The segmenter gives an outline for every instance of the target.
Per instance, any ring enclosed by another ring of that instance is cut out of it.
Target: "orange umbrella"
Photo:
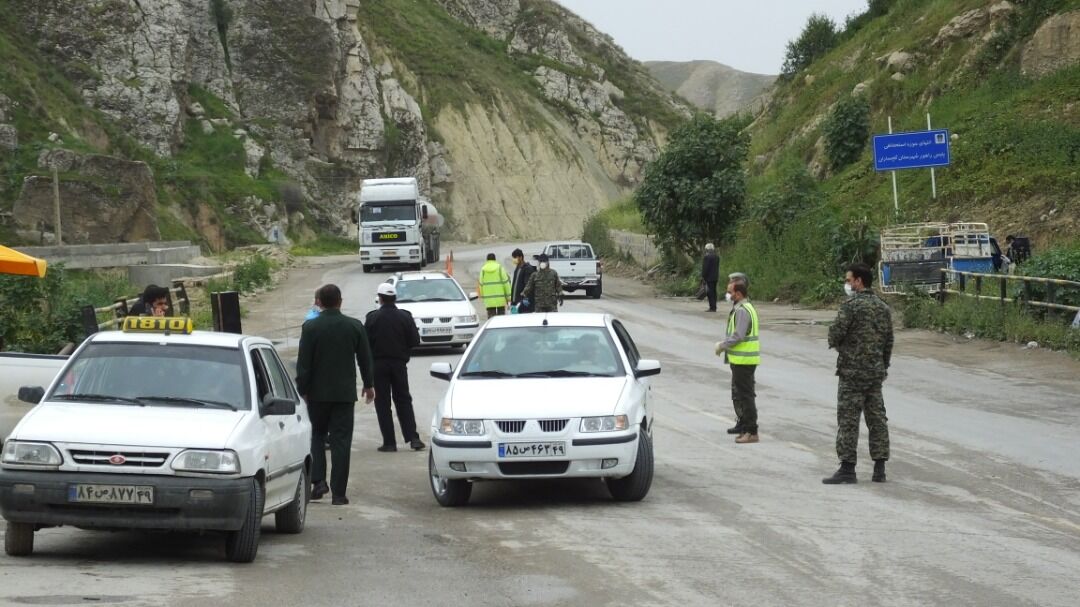
[[[0,274],[11,274],[44,277],[47,269],[47,261],[35,258],[12,249],[0,245]]]

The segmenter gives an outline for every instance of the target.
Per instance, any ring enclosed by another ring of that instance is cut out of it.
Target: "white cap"
[[[393,285],[389,283],[384,282],[379,285],[377,289],[377,294],[387,296],[396,296],[396,291]]]

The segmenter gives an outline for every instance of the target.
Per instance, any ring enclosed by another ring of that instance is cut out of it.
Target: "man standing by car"
[[[513,250],[512,255],[513,263],[515,267],[512,278],[511,299],[511,305],[516,305],[518,313],[527,313],[533,311],[529,306],[525,306],[522,301],[522,293],[529,279],[537,269],[525,261],[524,254],[520,248]]]
[[[872,273],[867,264],[857,263],[848,267],[844,286],[849,298],[841,305],[836,321],[830,326],[828,338],[829,347],[838,351],[836,376],[839,376],[837,417],[838,423],[836,446],[840,467],[832,476],[822,479],[825,484],[857,483],[856,464],[860,416],[864,414],[869,432],[869,452],[875,463],[872,481],[886,482],[885,463],[889,458],[890,447],[886,413],[882,393],[882,385],[890,365],[893,345],[893,332],[891,312],[887,304],[871,291]]]
[[[359,366],[363,385],[362,395],[369,404],[374,398],[372,357],[365,328],[360,321],[341,313],[341,291],[336,285],[328,284],[319,289],[317,298],[323,308],[320,315],[303,323],[299,345],[296,383],[300,393],[307,403],[312,427],[311,449],[312,461],[312,499],[320,499],[328,492],[332,492],[332,505],[344,505],[349,503],[346,493],[350,464],[350,454],[354,423],[354,406],[357,399],[356,371]],[[329,487],[326,481],[326,459],[324,446],[328,433],[331,455],[331,474]]]
[[[717,312],[717,284],[719,277],[719,258],[715,251],[715,247],[713,243],[707,243],[705,246],[705,254],[703,258],[701,278],[705,285],[709,306],[707,312]]]
[[[488,319],[498,315],[504,315],[511,295],[511,289],[510,278],[496,258],[495,253],[489,253],[479,275],[478,292],[486,307]]]
[[[419,332],[411,313],[396,306],[396,291],[394,286],[388,283],[381,283],[377,290],[380,308],[368,313],[365,324],[373,351],[374,361],[375,408],[382,437],[382,444],[377,450],[381,452],[397,452],[391,401],[396,409],[403,438],[414,450],[423,450],[426,445],[421,441],[416,429],[416,424],[409,384],[407,366],[412,348],[420,344]]]
[[[561,281],[558,274],[554,269],[550,268],[548,256],[542,253],[538,258],[539,268],[529,279],[522,293],[523,301],[530,302],[532,309],[539,313],[550,313],[557,312],[558,308],[563,302]]]
[[[727,432],[737,434],[736,443],[742,444],[759,442],[755,386],[755,371],[760,362],[759,321],[756,309],[749,300],[747,282],[735,279],[727,284],[727,300],[735,302],[729,315],[725,340],[716,344],[715,352],[718,356],[723,353],[731,371],[731,394],[736,417],[736,425]]]

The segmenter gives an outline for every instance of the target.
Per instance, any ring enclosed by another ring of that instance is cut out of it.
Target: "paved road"
[[[723,430],[732,424],[727,372],[711,352],[724,316],[705,314],[697,301],[656,299],[634,282],[609,278],[603,300],[569,299],[566,310],[613,312],[624,320],[646,356],[662,359],[665,372],[654,382],[656,475],[651,494],[639,504],[613,504],[599,481],[481,484],[465,509],[441,509],[429,495],[424,453],[379,454],[375,417],[370,407],[359,406],[349,507],[313,504],[304,535],[278,536],[267,521],[257,563],[243,567],[223,563],[219,539],[57,530],[40,531],[32,559],[0,558],[0,604],[93,604],[202,606],[213,600],[232,605],[300,604],[309,605],[883,605],[1074,606],[1080,595],[1080,367],[1060,355],[985,343],[962,343],[924,332],[902,332],[885,394],[894,442],[889,484],[870,483],[864,430],[858,486],[823,486],[819,478],[834,471],[835,381],[821,323],[832,314],[762,305],[764,365],[758,372],[762,443],[736,446]],[[288,357],[313,289],[326,280],[343,285],[346,312],[361,315],[371,307],[378,275],[365,275],[347,258],[291,273],[285,289],[260,297],[245,320],[249,329],[278,340]],[[452,351],[418,355],[410,366],[418,418],[426,423],[446,384],[426,376],[430,362],[458,360]],[[477,269],[487,249],[457,253],[458,276]],[[511,247],[494,247],[502,259]]]

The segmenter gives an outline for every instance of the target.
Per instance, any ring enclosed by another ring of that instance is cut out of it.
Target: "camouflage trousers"
[[[886,412],[882,395],[882,380],[851,379],[840,377],[838,391],[836,452],[840,461],[855,463],[857,459],[857,451],[860,428],[860,418],[864,416],[869,433],[869,450],[871,458],[875,460],[888,460],[890,453],[890,446]]]

